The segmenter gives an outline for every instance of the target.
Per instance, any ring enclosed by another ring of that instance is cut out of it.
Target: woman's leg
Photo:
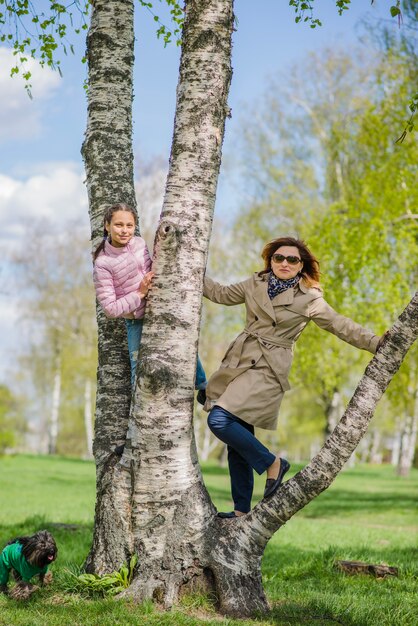
[[[228,458],[231,480],[231,488],[234,502],[235,510],[245,513],[249,512],[253,487],[253,478],[251,468],[255,469],[261,475],[275,462],[276,458],[263,444],[256,439],[253,427],[231,413],[216,405],[209,414],[208,419],[209,428],[219,439],[228,445]]]
[[[248,513],[251,509],[251,502],[254,484],[253,471],[252,467],[247,463],[243,457],[230,446],[227,446],[228,454],[228,464],[230,476],[231,492],[234,505],[234,511]]]
[[[136,365],[138,357],[138,353],[141,339],[143,324],[143,319],[135,320],[125,319],[125,323],[127,330],[127,337],[129,354],[130,358],[131,372],[131,382],[132,388],[135,383],[135,379]]]

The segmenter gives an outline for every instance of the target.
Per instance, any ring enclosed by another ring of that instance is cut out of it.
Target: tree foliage
[[[82,31],[87,29],[87,18],[89,11],[89,0],[75,0],[68,5],[52,0],[46,0],[41,9],[29,0],[0,0],[0,41],[11,47],[16,58],[16,64],[11,70],[12,75],[22,72],[23,77],[27,82],[26,86],[29,90],[31,74],[24,66],[29,57],[37,59],[42,66],[47,66],[60,72],[60,59],[57,50],[60,46],[65,54],[75,51],[70,39],[74,31],[77,35]]]

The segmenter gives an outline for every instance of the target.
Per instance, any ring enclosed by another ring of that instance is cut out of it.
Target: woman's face
[[[295,277],[302,269],[303,265],[298,248],[293,246],[281,246],[273,253],[271,260],[271,268],[276,277],[283,279],[289,279]]]

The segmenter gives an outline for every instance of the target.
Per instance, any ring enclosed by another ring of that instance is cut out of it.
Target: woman
[[[229,513],[218,513],[220,517],[238,517],[250,511],[253,486],[253,468],[260,474],[267,471],[267,477],[264,498],[269,497],[277,490],[290,466],[287,461],[273,454],[254,437],[254,426],[270,430],[276,429],[279,408],[285,391],[290,388],[288,377],[293,355],[293,345],[310,320],[353,346],[375,353],[381,339],[348,318],[338,314],[324,300],[319,283],[319,263],[302,240],[283,236],[267,244],[263,250],[264,269],[241,283],[223,286],[206,277],[204,283],[204,296],[214,302],[227,305],[246,304],[246,325],[243,331],[230,345],[219,368],[210,378],[206,391],[207,399],[204,410],[209,411],[208,424],[212,432],[228,446],[228,460],[234,511]]]

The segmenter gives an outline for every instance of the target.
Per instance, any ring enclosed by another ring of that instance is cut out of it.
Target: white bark
[[[408,476],[413,463],[417,438],[418,422],[418,391],[417,389],[413,395],[414,399],[413,414],[406,416],[403,422],[399,440],[399,454],[397,464],[397,474],[400,476]]]
[[[334,390],[330,401],[328,405],[325,410],[326,420],[326,434],[329,435],[334,429],[339,420],[342,410],[342,400],[340,392],[338,390]]]
[[[199,458],[203,461],[207,461],[211,453],[217,448],[218,442],[211,434],[210,430],[206,425],[206,421],[202,424],[204,425],[203,440],[201,450],[199,454]]]
[[[381,432],[376,427],[372,432],[372,443],[370,451],[370,463],[375,464],[381,464],[382,460],[381,445]]]
[[[231,70],[230,61],[233,24],[232,0],[189,0],[186,10],[173,142],[163,211],[156,238],[153,267],[155,274],[153,289],[148,302],[137,372],[139,377],[130,419],[131,440],[122,462],[128,463],[132,454],[133,478],[132,527],[139,558],[138,574],[128,593],[138,600],[154,596],[168,606],[177,599],[180,589],[194,577],[205,578],[200,563],[206,560],[208,529],[213,523],[214,508],[203,485],[195,447],[192,425],[193,387],[204,269],[210,234],[220,162]]]
[[[48,431],[48,454],[55,454],[57,449],[57,442],[59,426],[59,414],[61,390],[61,361],[59,356],[57,356],[55,364],[55,369],[51,403],[51,414]]]
[[[124,202],[136,207],[133,176],[132,121],[132,86],[134,33],[133,24],[133,0],[95,0],[92,4],[91,22],[87,40],[87,53],[89,69],[88,90],[88,119],[85,139],[82,150],[85,164],[92,234],[93,250],[97,247],[103,235],[103,212],[110,203]],[[97,497],[93,546],[86,564],[87,569],[100,572],[117,570],[132,551],[130,529],[130,478],[126,470],[117,466],[118,458],[114,453],[115,447],[125,443],[131,395],[129,359],[126,342],[126,331],[122,320],[107,320],[99,307],[97,311],[98,324],[99,358],[94,447],[96,467]]]
[[[219,442],[211,433],[211,432],[207,426],[206,413],[203,417],[200,413],[198,417],[194,415],[194,435],[198,452],[198,456],[201,461],[207,461],[211,453],[215,450],[219,443]]]
[[[394,467],[398,467],[400,452],[401,430],[401,422],[400,418],[396,418],[395,425],[395,429],[392,441],[391,463]]]

